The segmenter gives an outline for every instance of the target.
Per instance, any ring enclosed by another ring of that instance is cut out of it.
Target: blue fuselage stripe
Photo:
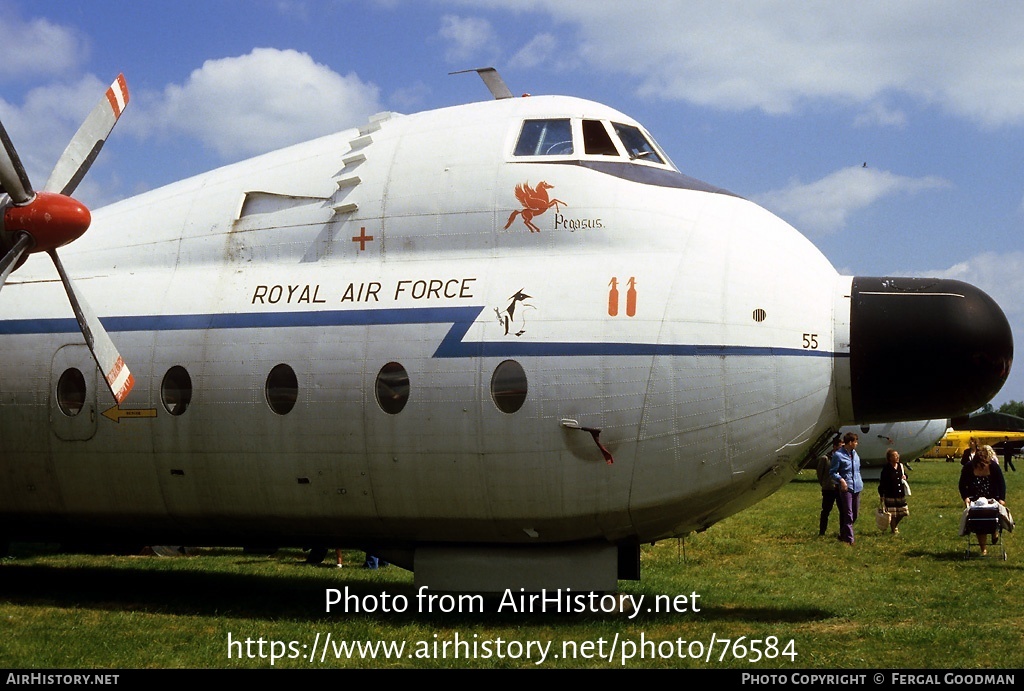
[[[848,357],[849,354],[807,349],[758,346],[594,342],[537,342],[514,340],[467,342],[462,340],[485,307],[479,306],[459,307],[414,308],[197,314],[193,315],[154,315],[105,317],[100,320],[109,332],[144,332],[225,329],[442,324],[452,325],[433,355],[437,358],[554,356],[752,356]],[[36,335],[80,332],[77,321],[71,318],[0,320],[0,335]]]

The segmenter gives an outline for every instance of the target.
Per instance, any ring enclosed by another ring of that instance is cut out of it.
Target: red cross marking
[[[365,250],[365,246],[366,242],[375,240],[373,235],[366,235],[366,231],[365,227],[361,227],[359,236],[354,236],[350,239],[354,242],[360,242],[360,251]]]

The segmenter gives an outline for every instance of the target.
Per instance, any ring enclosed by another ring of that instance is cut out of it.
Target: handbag
[[[889,513],[885,510],[884,505],[880,505],[876,510],[875,517],[875,521],[878,528],[883,531],[889,529],[891,517]]]

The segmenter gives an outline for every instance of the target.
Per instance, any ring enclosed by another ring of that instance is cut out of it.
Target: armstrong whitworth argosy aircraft
[[[870,424],[843,427],[839,430],[840,434],[851,432],[858,434],[859,442],[857,452],[861,459],[862,472],[865,478],[877,479],[883,466],[887,463],[886,456],[888,449],[894,449],[899,453],[901,461],[905,464],[918,459],[937,444],[949,427],[949,419],[903,421],[894,423]]]
[[[0,164],[6,283],[0,295],[0,531],[6,540],[124,540],[141,544],[358,546],[414,570],[418,584],[449,590],[560,587],[606,591],[639,574],[639,544],[701,530],[778,490],[843,425],[947,417],[973,411],[997,393],[1009,372],[1013,342],[1000,307],[975,287],[949,280],[839,276],[822,254],[794,228],[745,199],[683,175],[637,121],[604,105],[568,97],[513,98],[492,70],[486,70],[495,100],[406,116],[381,114],[364,126],[255,158],[111,205],[94,213],[92,232],[64,248],[88,226],[88,211],[69,198],[128,98],[120,79],[79,132],[42,190],[35,192],[7,135]],[[931,339],[936,322],[949,337]]]

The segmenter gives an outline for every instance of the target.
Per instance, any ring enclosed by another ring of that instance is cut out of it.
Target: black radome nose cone
[[[853,412],[859,422],[876,422],[953,417],[975,411],[995,397],[1009,374],[1014,350],[1009,323],[999,306],[985,292],[960,280],[876,277],[854,277],[851,298],[851,375]]]

